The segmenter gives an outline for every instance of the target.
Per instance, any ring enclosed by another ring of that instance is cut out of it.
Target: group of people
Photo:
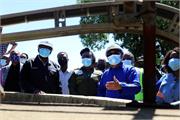
[[[143,61],[139,61],[140,64],[137,67],[133,54],[129,52],[124,52],[122,48],[118,45],[114,44],[108,47],[105,54],[108,61],[108,65],[104,59],[100,59],[96,63],[96,58],[93,52],[89,48],[85,48],[80,51],[80,54],[83,66],[72,71],[68,71],[68,62],[69,60],[67,52],[62,51],[57,54],[57,58],[59,65],[49,59],[49,57],[53,50],[53,45],[47,41],[39,42],[38,49],[38,55],[34,58],[28,59],[28,55],[24,53],[21,54],[14,50],[10,52],[10,57],[3,55],[0,59],[0,67],[1,72],[0,77],[1,89],[1,93],[3,93],[3,87],[5,91],[13,91],[29,93],[38,94],[54,93],[55,94],[70,94],[74,95],[97,96],[116,98],[135,100],[143,100],[143,65],[141,65]],[[179,73],[180,65],[179,52],[179,48],[175,48],[167,53],[163,61],[163,68],[165,72],[163,76],[159,79],[157,76],[157,100],[156,98],[157,103],[170,103],[179,100]]]

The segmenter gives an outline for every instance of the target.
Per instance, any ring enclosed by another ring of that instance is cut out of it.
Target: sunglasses
[[[112,50],[107,52],[107,57],[108,57],[114,54],[117,55],[121,54],[122,53],[116,50]]]

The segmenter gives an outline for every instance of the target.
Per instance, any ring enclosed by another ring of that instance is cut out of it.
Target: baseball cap
[[[49,47],[52,49],[53,49],[53,45],[47,41],[44,41],[40,42],[38,46],[42,46],[41,45]]]
[[[113,44],[109,46],[106,50],[106,55],[107,57],[107,53],[111,50],[117,50],[121,52],[123,55],[123,51],[121,47],[117,44]]]

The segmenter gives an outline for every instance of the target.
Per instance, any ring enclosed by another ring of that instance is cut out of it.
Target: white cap
[[[121,47],[117,44],[113,44],[109,46],[106,51],[106,56],[107,54],[107,52],[111,50],[118,50],[123,53],[123,51]]]
[[[44,41],[40,42],[38,46],[43,45],[49,47],[53,49],[53,45],[47,41]]]

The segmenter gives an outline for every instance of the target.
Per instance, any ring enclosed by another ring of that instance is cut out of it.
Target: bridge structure
[[[99,2],[84,4],[80,4],[60,7],[44,9],[25,12],[5,15],[0,16],[1,20],[1,27],[5,27],[9,25],[24,23],[39,21],[52,19],[54,21],[54,25],[52,28],[36,30],[19,32],[10,33],[1,35],[1,41],[2,43],[6,42],[10,42],[14,40],[18,41],[22,41],[38,39],[44,38],[64,36],[80,34],[93,33],[126,33],[126,32],[142,34],[143,32],[143,19],[142,21],[143,7],[142,2],[125,2],[125,0],[114,2]],[[163,30],[156,28],[156,36],[164,39],[165,40],[169,40],[178,44],[179,44],[179,14],[180,10],[160,3],[156,3],[156,17],[162,18],[170,23],[167,29]],[[69,18],[87,16],[97,16],[100,15],[104,15],[108,17],[108,21],[104,23],[90,24],[83,24],[68,26],[66,26],[66,19]]]
[[[19,13],[4,15],[0,16],[1,20],[1,28],[5,27],[9,25],[24,23],[40,21],[47,20],[53,20],[54,24],[51,28],[35,30],[1,34],[1,43],[16,41],[23,41],[55,37],[74,35],[80,34],[95,33],[127,33],[143,34],[145,43],[145,50],[144,57],[145,61],[144,72],[144,91],[145,95],[144,102],[147,103],[153,103],[155,99],[155,92],[151,90],[155,90],[155,68],[152,66],[155,66],[155,38],[158,37],[164,40],[167,40],[179,45],[179,14],[180,10],[172,7],[151,1],[147,2],[147,1],[142,2],[121,0],[122,1],[108,2],[99,2],[83,4],[79,4],[67,6],[52,8],[31,11]],[[66,24],[66,20],[69,18],[87,16],[99,16],[101,15],[107,16],[108,20],[104,23],[88,24],[83,24],[68,26]],[[166,30],[161,30],[155,26],[155,17],[161,18],[169,23],[169,25]]]

